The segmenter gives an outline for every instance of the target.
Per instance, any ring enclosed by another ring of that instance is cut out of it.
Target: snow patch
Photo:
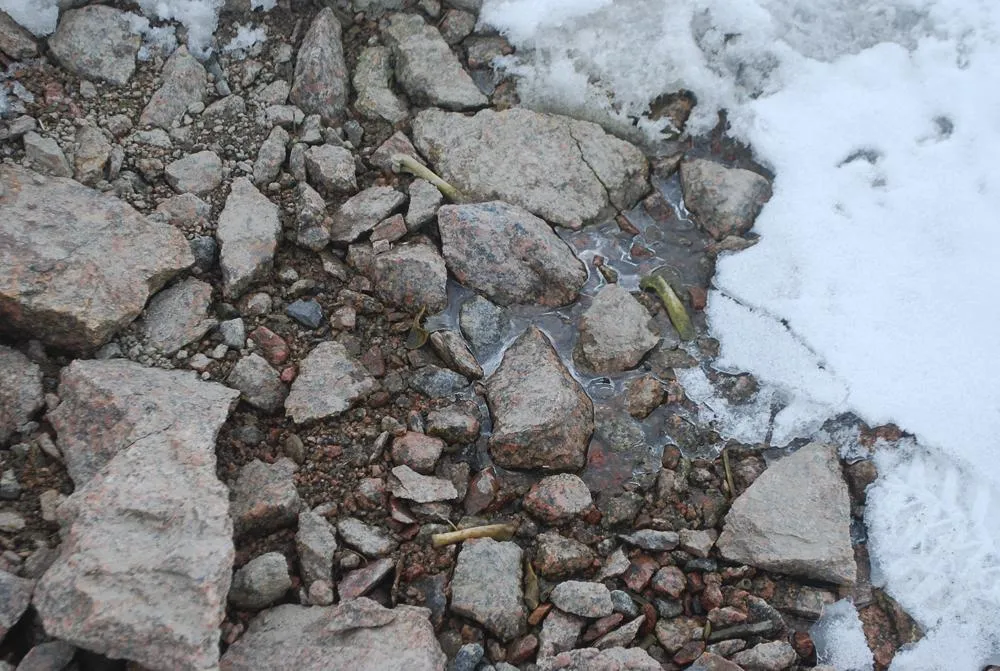
[[[229,53],[238,51],[242,52],[246,52],[259,44],[263,44],[267,38],[267,30],[265,26],[260,26],[254,27],[252,23],[238,26],[237,33],[230,42],[223,47],[223,51]]]
[[[867,644],[862,624],[855,606],[851,601],[845,599],[824,607],[821,618],[810,628],[809,633],[815,645],[818,663],[832,666],[838,671],[873,671],[874,658]]]

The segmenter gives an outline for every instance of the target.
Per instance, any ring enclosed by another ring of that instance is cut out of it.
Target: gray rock
[[[332,607],[306,607],[288,604],[263,612],[252,621],[246,633],[227,650],[219,665],[221,671],[250,671],[285,668],[301,671],[327,671],[334,669],[357,671],[442,671],[446,661],[428,617],[428,609],[402,605],[389,610],[366,598],[357,598]]]
[[[0,269],[0,311],[7,327],[56,346],[78,351],[99,347],[140,314],[149,296],[194,261],[184,236],[173,227],[148,220],[122,201],[97,192],[68,179],[44,177],[12,165],[0,166],[0,185],[5,196],[0,201]]]
[[[0,445],[5,444],[10,436],[33,417],[44,405],[44,394],[42,386],[42,373],[40,367],[16,350],[0,345]]]
[[[192,193],[200,195],[213,190],[222,183],[222,162],[218,155],[211,151],[205,150],[185,157],[172,162],[165,167],[164,176],[169,185],[179,193]]]
[[[724,529],[716,545],[723,558],[767,570],[845,585],[855,583],[857,569],[850,537],[850,505],[848,488],[842,474],[836,448],[831,445],[811,443],[770,466],[734,502],[726,516]]]
[[[612,669],[616,671],[661,671],[662,667],[660,663],[641,648],[612,647],[604,650],[599,650],[595,648],[585,648],[568,651],[553,657],[540,660],[537,671],[554,671],[558,670],[571,671],[597,670]]]
[[[618,284],[608,284],[598,292],[590,306],[580,318],[578,343],[579,353],[593,371],[603,373],[614,373],[634,368],[645,354],[659,342],[659,335],[651,316],[644,306],[633,297],[631,293]]]
[[[294,473],[297,468],[293,461],[283,457],[271,465],[255,459],[241,469],[236,482],[232,487],[232,516],[237,533],[262,535],[294,525],[301,507],[301,502],[294,481]]]
[[[206,271],[211,270],[215,264],[218,254],[218,245],[214,238],[207,236],[195,235],[189,241],[191,252],[194,257],[196,266],[202,270]]]
[[[305,153],[305,167],[311,184],[321,193],[329,197],[341,194],[354,193],[358,188],[356,179],[354,158],[351,152],[345,148],[328,144],[310,147]]]
[[[371,165],[388,173],[394,171],[394,164],[393,157],[398,154],[410,156],[419,162],[423,162],[416,149],[404,132],[397,131],[378,147],[368,159]]]
[[[395,72],[397,80],[409,96],[417,103],[425,103],[453,110],[462,110],[485,106],[489,101],[480,91],[436,28],[427,24],[418,14],[393,14],[383,35],[392,49],[396,60]]]
[[[468,387],[470,383],[468,379],[449,369],[429,365],[421,368],[412,375],[410,381],[410,387],[431,398],[441,398],[458,392]]]
[[[240,359],[233,368],[226,380],[227,385],[241,392],[241,397],[252,406],[269,413],[276,412],[281,409],[288,394],[288,389],[281,381],[278,374],[265,359],[254,352]]]
[[[150,301],[143,319],[139,325],[139,330],[149,343],[168,356],[172,355],[187,344],[199,339],[218,324],[216,320],[206,315],[211,302],[212,286],[195,278],[187,278],[155,295]]]
[[[26,522],[23,516],[18,513],[10,511],[0,511],[0,531],[11,534],[16,534],[24,530],[26,526]]]
[[[285,402],[286,414],[297,424],[338,416],[376,388],[377,383],[339,342],[329,341],[318,344],[300,364],[300,372],[292,385],[291,392]]]
[[[564,612],[588,618],[598,618],[613,614],[613,605],[608,588],[600,583],[577,581],[566,581],[557,585],[551,592],[550,599],[554,606]]]
[[[28,132],[23,137],[25,156],[32,168],[41,173],[58,177],[72,177],[73,172],[65,155],[56,140],[48,137],[43,137],[34,132]]]
[[[450,45],[454,45],[459,43],[472,33],[476,24],[476,16],[468,12],[452,9],[446,12],[440,24],[440,30],[442,38]]]
[[[622,590],[611,590],[610,595],[613,604],[614,612],[623,614],[626,618],[638,616],[640,612],[639,608],[629,594]],[[596,578],[603,579],[600,573]],[[628,567],[628,562],[626,562],[626,570]]]
[[[447,269],[444,261],[432,245],[417,243],[397,245],[390,250],[374,257],[371,270],[371,277],[375,290],[382,299],[399,307],[410,309],[426,306],[427,312],[432,313],[442,310],[447,306]]]
[[[670,619],[661,617],[656,623],[655,632],[658,641],[669,654],[673,655],[685,645],[691,641],[701,639],[704,631],[704,625],[695,618],[676,616]]]
[[[427,435],[440,438],[449,443],[456,444],[461,444],[473,442],[478,438],[481,426],[477,414],[459,405],[452,405],[428,412],[427,419]]]
[[[539,637],[540,642],[538,654],[539,661],[573,649],[586,623],[586,619],[554,609],[545,617]]]
[[[304,511],[299,514],[298,529],[295,539],[303,580],[307,586],[317,581],[330,581],[332,576],[333,557],[338,547],[333,529],[327,520],[322,516],[313,512]]]
[[[405,465],[392,468],[392,477],[389,482],[392,494],[398,498],[414,501],[418,503],[430,503],[440,501],[451,501],[459,498],[458,492],[451,480],[422,475]]]
[[[485,655],[485,651],[482,645],[477,643],[470,643],[462,646],[458,651],[448,666],[448,671],[475,671]]]
[[[15,60],[22,60],[33,57],[38,53],[38,47],[31,33],[17,23],[5,12],[0,11],[0,50]]]
[[[529,327],[506,352],[499,368],[487,381],[487,400],[495,422],[489,448],[495,462],[506,468],[557,470],[580,469],[585,464],[588,442],[594,428],[593,405],[584,391],[563,365],[546,337],[536,327]]]
[[[525,633],[527,612],[523,602],[522,579],[522,549],[513,542],[499,542],[487,538],[466,541],[459,552],[452,581],[452,595],[451,610],[480,624],[504,642]]]
[[[598,638],[593,644],[595,648],[602,650],[612,648],[623,648],[632,643],[645,621],[645,616],[643,615],[632,620],[626,624]]]
[[[52,641],[34,646],[17,666],[17,671],[52,671],[68,668],[77,651],[77,647],[62,641]]]
[[[171,139],[167,132],[158,128],[147,130],[141,130],[134,133],[130,136],[129,140],[137,144],[147,145],[163,149],[167,149],[172,148],[173,144]]]
[[[105,177],[105,167],[110,157],[112,150],[112,146],[101,130],[95,126],[89,125],[83,125],[77,132],[75,140],[74,169],[74,176],[76,180],[88,186],[94,186]]]
[[[224,208],[219,216],[216,235],[221,248],[220,257],[224,295],[229,298],[239,297],[253,283],[263,280],[273,267],[273,260],[281,231],[279,208],[256,189],[248,179],[240,177],[234,180]]]
[[[781,671],[791,668],[796,662],[798,658],[793,647],[785,641],[771,641],[769,642],[761,643],[748,650],[738,652],[732,656],[732,661],[748,671]]]
[[[8,469],[0,473],[0,500],[17,500],[21,494],[22,488],[13,469]]]
[[[627,535],[621,535],[620,538],[624,541],[639,548],[652,551],[667,551],[675,549],[680,541],[677,532],[669,531],[663,531],[651,529],[642,529]]]
[[[306,183],[302,182],[296,188],[296,222],[297,230],[296,241],[298,245],[314,251],[319,251],[325,248],[330,240],[330,220],[326,212],[326,203],[322,196]]]
[[[370,119],[383,119],[394,125],[407,119],[409,115],[406,105],[395,95],[390,86],[392,73],[390,49],[382,46],[366,47],[359,55],[353,78],[353,85],[358,94],[354,105],[355,109],[363,116]]]
[[[38,583],[33,600],[47,634],[107,656],[130,659],[150,668],[209,668],[218,663],[219,627],[223,619],[234,554],[227,488],[216,479],[215,438],[234,404],[236,393],[218,384],[199,381],[193,372],[153,370],[125,360],[76,361],[62,371],[59,392],[61,403],[49,416],[77,489],[58,509],[64,533],[60,554]]]
[[[485,109],[472,117],[431,109],[417,115],[413,123],[414,142],[423,155],[428,157],[440,175],[463,193],[478,200],[501,200],[518,205],[549,222],[573,228],[602,221],[616,211],[631,208],[648,190],[648,165],[641,151],[633,145],[607,134],[598,125],[561,116],[537,113],[523,108],[514,108],[500,112]]]
[[[186,47],[182,45],[167,59],[162,72],[162,85],[153,94],[141,114],[139,120],[140,127],[150,125],[169,130],[173,121],[179,118],[193,105],[202,101],[207,81],[207,74],[202,64],[189,53]]]
[[[271,129],[269,136],[261,145],[253,169],[253,181],[257,186],[265,185],[275,180],[278,176],[286,157],[286,148],[290,140],[289,133],[278,125]]]
[[[336,526],[338,532],[345,543],[359,551],[367,557],[375,558],[387,555],[398,547],[398,543],[384,531],[376,527],[372,527],[353,517],[339,519]]]
[[[358,598],[368,593],[388,576],[395,569],[396,559],[384,558],[369,563],[364,567],[351,571],[342,577],[338,585],[338,593],[342,602]]]
[[[281,79],[277,79],[268,84],[258,91],[254,93],[253,98],[258,101],[264,106],[277,105],[282,105],[286,103],[291,90],[291,86],[288,81]],[[318,122],[320,118],[317,113],[315,116]]]
[[[763,206],[771,198],[771,186],[766,178],[749,170],[727,167],[705,159],[687,158],[681,164],[680,176],[685,203],[701,227],[719,241],[729,235],[744,233],[750,229]]]
[[[441,439],[415,431],[408,431],[399,436],[393,437],[391,455],[394,463],[408,466],[418,472],[426,474],[433,473],[438,460],[443,452],[445,445]]]
[[[560,239],[546,223],[522,208],[499,201],[483,203],[441,206],[437,213],[443,253],[448,268],[462,284],[481,292],[494,302],[503,305],[536,303],[547,306],[562,306],[574,301],[587,276],[586,268],[567,244]]]
[[[571,538],[564,537],[556,532],[544,532],[537,537],[537,548],[533,564],[540,575],[550,579],[561,578],[590,569],[596,557],[594,553],[585,545]]]
[[[244,321],[241,317],[222,321],[218,326],[218,330],[223,342],[229,347],[233,349],[242,349],[246,343],[246,329]]]
[[[543,478],[531,488],[524,498],[523,503],[525,510],[535,517],[551,524],[567,521],[585,513],[593,507],[591,492],[582,479],[575,475],[567,473],[561,473]]]
[[[215,120],[217,118],[234,118],[246,112],[246,104],[244,98],[238,95],[226,95],[226,96],[212,103],[205,108],[201,115],[203,119]]]
[[[35,581],[21,578],[0,569],[0,641],[4,638],[9,630],[15,626],[30,604]]]
[[[483,371],[472,352],[468,344],[458,330],[444,329],[430,333],[429,340],[434,350],[448,366],[465,377],[472,379],[482,379]]]
[[[235,608],[243,610],[261,610],[279,601],[291,587],[292,583],[285,558],[280,552],[270,552],[255,558],[235,572],[228,598],[229,604]]]
[[[352,0],[352,5],[355,12],[363,12],[371,16],[377,16],[387,11],[402,9],[405,4],[404,0]]]
[[[405,221],[408,230],[412,232],[419,229],[434,218],[443,201],[443,196],[437,187],[422,179],[416,179],[409,185],[409,203]]]
[[[301,325],[311,329],[316,329],[322,324],[323,316],[322,308],[316,300],[312,299],[299,299],[288,305],[286,309],[286,314]]]
[[[504,310],[477,294],[462,304],[460,311],[460,325],[462,332],[469,341],[481,360],[485,360],[494,353],[498,352],[511,326],[511,323]]]
[[[55,34],[48,41],[48,46],[63,67],[82,78],[102,80],[120,86],[128,82],[135,69],[135,58],[140,46],[140,36],[132,31],[122,11],[103,5],[93,5],[66,11],[62,16]]]
[[[320,114],[325,123],[335,123],[343,117],[348,97],[348,74],[344,59],[341,25],[331,8],[323,8],[313,21],[304,37],[297,56],[293,83],[289,96],[290,100],[306,114]]]
[[[406,196],[389,186],[377,186],[366,189],[349,199],[338,208],[331,225],[331,241],[337,244],[350,244],[366,233],[370,231],[380,222],[401,208],[406,201]]]
[[[713,529],[705,530],[699,530],[683,529],[679,531],[679,548],[696,557],[707,558],[715,544],[719,534]]]

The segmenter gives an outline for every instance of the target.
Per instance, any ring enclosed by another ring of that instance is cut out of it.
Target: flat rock
[[[341,120],[345,112],[348,95],[348,75],[343,53],[342,28],[332,9],[327,7],[317,14],[305,35],[297,55],[293,83],[289,95],[290,100],[306,114],[319,114],[326,123],[335,123]]]
[[[123,11],[102,5],[93,5],[77,9],[72,9],[63,13],[56,32],[48,41],[48,46],[61,65],[69,71],[86,79],[97,79],[121,86],[127,83],[135,70],[135,59],[139,49],[141,40],[140,36],[132,31]]]
[[[584,391],[567,370],[544,334],[535,327],[529,327],[506,352],[498,370],[487,380],[487,400],[495,422],[489,446],[495,463],[506,468],[557,470],[576,470],[584,465],[588,442],[594,429],[593,404]]]
[[[199,339],[216,326],[217,320],[206,315],[212,299],[212,287],[208,283],[192,278],[188,278],[160,292],[151,299],[143,319],[139,325],[139,329],[147,342],[168,356],[172,355],[187,344]]]
[[[567,613],[588,618],[599,618],[613,614],[613,606],[609,589],[601,583],[578,581],[567,581],[558,584],[551,592],[550,599],[554,606]]]
[[[356,518],[350,517],[339,519],[336,526],[338,532],[346,544],[356,549],[366,556],[374,558],[381,557],[390,553],[398,547],[398,543],[386,532],[379,528],[368,525]]]
[[[38,53],[38,47],[31,33],[17,23],[5,12],[0,12],[0,50],[16,60],[21,60],[33,57]]]
[[[294,474],[297,467],[291,460],[283,457],[270,465],[256,459],[243,466],[232,488],[232,516],[237,534],[265,535],[273,531],[295,525],[301,506],[301,500],[295,487]]]
[[[603,221],[616,211],[631,208],[648,190],[648,165],[641,151],[633,145],[607,134],[596,124],[556,115],[538,113],[520,107],[502,111],[484,110],[471,117],[432,108],[419,113],[413,121],[413,137],[418,150],[432,162],[438,174],[464,194],[477,200],[501,200],[520,206],[551,223],[573,228]]]
[[[571,538],[564,537],[556,532],[551,531],[540,534],[537,538],[537,549],[533,563],[537,571],[543,576],[550,579],[566,577],[570,575],[588,570],[593,566],[596,556],[592,550],[582,543]]]
[[[356,192],[358,188],[354,158],[351,152],[343,147],[325,144],[309,148],[305,153],[305,166],[309,181],[318,191],[328,197]]]
[[[352,243],[364,234],[369,232],[380,222],[401,208],[406,201],[406,196],[389,186],[377,186],[366,189],[349,199],[340,206],[334,216],[331,225],[330,238],[333,243],[343,245]]]
[[[331,581],[333,558],[338,547],[333,529],[327,520],[321,515],[308,511],[304,511],[299,514],[298,529],[295,539],[303,580],[307,586],[318,580]]]
[[[622,535],[621,539],[626,542],[642,549],[653,551],[667,551],[675,549],[679,542],[679,537],[677,532],[656,530],[652,529],[642,529],[626,535]]]
[[[15,626],[29,606],[35,583],[34,581],[18,577],[5,571],[0,570],[0,642],[6,636],[7,632]]]
[[[465,377],[477,380],[482,378],[484,373],[469,345],[458,330],[452,329],[442,329],[430,333],[429,341],[433,349],[447,366]]]
[[[681,162],[680,177],[685,203],[699,225],[718,241],[729,235],[739,235],[750,229],[763,206],[770,198],[772,193],[770,184],[766,178],[749,170],[727,167],[709,160],[694,158],[686,158]]]
[[[286,148],[290,140],[288,132],[280,126],[274,126],[266,139],[261,145],[253,167],[253,183],[259,186],[264,186],[276,180],[285,161],[287,152]]]
[[[535,303],[547,306],[561,306],[574,301],[587,278],[587,270],[567,244],[560,239],[546,223],[523,208],[500,201],[482,203],[442,206],[437,213],[443,253],[449,269],[462,284],[481,292],[492,301],[501,305]]]
[[[414,372],[410,380],[410,386],[421,393],[432,398],[440,398],[449,396],[468,387],[470,383],[467,378],[452,370],[432,365],[427,365]]]
[[[392,77],[391,52],[387,46],[366,47],[360,54],[353,74],[353,85],[358,94],[354,105],[355,109],[363,116],[370,119],[383,119],[393,125],[407,119],[409,115],[407,107],[391,89],[390,82]]]
[[[586,513],[593,507],[591,492],[582,479],[575,475],[566,473],[560,473],[542,479],[532,487],[524,498],[523,503],[525,510],[535,517],[550,524],[566,521]]]
[[[659,341],[658,332],[647,309],[619,284],[608,284],[599,291],[588,308],[581,316],[579,324],[578,353],[586,365],[597,373],[614,373],[634,368],[639,362]]]
[[[343,576],[337,587],[338,594],[342,602],[358,598],[366,594],[386,578],[394,569],[396,565],[396,560],[391,558],[384,558],[371,562],[366,566],[352,571]]]
[[[478,438],[481,427],[481,423],[477,415],[469,409],[460,405],[452,405],[430,411],[427,416],[427,435],[432,436],[453,444],[463,444],[473,442]]]
[[[390,482],[391,493],[398,498],[414,501],[418,503],[430,503],[440,501],[450,501],[459,498],[457,489],[450,480],[423,475],[404,465],[393,467]]]
[[[5,444],[9,437],[30,419],[44,404],[44,397],[41,368],[17,350],[0,345],[0,445]]]
[[[120,199],[105,195],[65,178],[48,178],[9,164],[0,167],[0,310],[0,325],[52,345],[78,351],[98,348],[139,315],[149,297],[194,261],[188,243],[179,231],[168,225],[151,222]]]
[[[589,648],[578,649],[561,653],[555,656],[540,660],[538,667],[540,671],[661,671],[662,665],[641,648],[612,647],[604,650]]]
[[[281,231],[279,208],[255,188],[249,179],[241,177],[234,180],[224,208],[219,216],[216,235],[220,245],[220,261],[225,297],[238,298],[251,284],[265,279],[273,266],[273,260]]]
[[[393,439],[391,451],[392,458],[395,463],[408,466],[418,472],[426,474],[433,473],[436,464],[445,446],[444,441],[439,438],[412,431],[407,432]]]
[[[574,649],[586,623],[585,619],[553,608],[545,618],[539,637],[540,641],[538,656],[540,660]]]
[[[77,647],[62,641],[50,641],[35,646],[23,657],[17,668],[20,671],[47,671],[68,668],[77,652]]]
[[[226,380],[227,385],[240,391],[242,398],[252,406],[269,413],[276,412],[281,409],[288,394],[288,389],[280,379],[278,372],[262,357],[252,352],[247,356],[241,358],[232,369]]]
[[[657,622],[655,628],[655,634],[662,647],[671,655],[675,654],[690,641],[700,639],[704,632],[704,625],[694,618],[688,617],[677,617],[670,619],[660,618]]]
[[[798,658],[793,647],[785,641],[771,641],[759,644],[748,650],[738,652],[732,656],[732,661],[748,671],[782,671],[793,667]]]
[[[289,395],[285,402],[286,415],[298,424],[338,416],[376,388],[377,384],[364,367],[354,359],[340,343],[332,341],[319,343],[301,363],[299,374],[294,381]]]
[[[428,25],[419,14],[393,14],[382,34],[395,54],[396,65],[395,69],[396,79],[409,96],[417,103],[425,103],[452,110],[462,110],[485,106],[488,101],[461,64],[436,27]]]
[[[767,570],[845,585],[855,583],[857,569],[850,537],[850,504],[848,487],[843,477],[835,446],[811,443],[770,466],[733,503],[725,519],[725,525],[716,545],[723,558]]]
[[[41,173],[57,177],[73,177],[73,171],[62,149],[54,138],[44,137],[34,132],[27,132],[23,138],[23,144],[27,161],[31,168]]]
[[[182,116],[190,106],[202,101],[207,81],[207,74],[202,64],[189,53],[186,46],[182,45],[173,52],[164,65],[162,73],[162,85],[153,94],[141,114],[139,120],[140,126],[152,125],[169,130],[172,122]]]
[[[443,310],[447,304],[447,270],[445,262],[432,244],[410,243],[396,246],[390,250],[374,257],[371,267],[371,278],[377,294],[384,300],[396,306],[408,309],[417,309],[424,305],[429,314]]]
[[[511,327],[511,322],[504,309],[499,307],[480,295],[476,294],[462,304],[459,314],[459,321],[461,330],[481,360],[487,360],[491,354],[498,352]]]
[[[201,195],[213,190],[221,184],[223,179],[222,162],[216,153],[208,150],[204,150],[184,157],[172,162],[165,167],[164,176],[168,184],[179,193],[192,193]]]
[[[209,668],[218,663],[219,627],[224,617],[234,554],[228,490],[216,477],[215,439],[236,399],[236,393],[218,384],[198,380],[194,373],[149,369],[125,360],[75,361],[61,372],[60,405],[50,416],[71,473],[77,489],[58,509],[64,532],[59,556],[39,581],[33,600],[47,634],[109,657],[130,659],[152,669]]]
[[[253,671],[284,668],[306,671],[442,671],[447,660],[436,638],[427,609],[403,605],[389,610],[366,598],[359,598],[329,607],[308,607],[286,604],[261,613],[250,624],[246,633],[228,649],[220,662],[220,671]]]
[[[480,624],[503,641],[508,641],[524,633],[527,613],[523,602],[522,579],[522,549],[513,542],[500,542],[487,538],[466,541],[459,552],[452,581],[452,595],[451,610]]]
[[[285,557],[280,552],[270,552],[253,559],[237,571],[234,575],[228,598],[229,605],[242,610],[260,610],[276,603],[293,586]]]
[[[417,178],[411,183],[408,190],[409,204],[405,219],[406,226],[409,231],[416,231],[435,217],[443,200],[443,196],[438,188],[425,180]]]

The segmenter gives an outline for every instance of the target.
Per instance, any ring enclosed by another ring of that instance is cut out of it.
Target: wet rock
[[[231,512],[237,533],[263,535],[295,524],[302,505],[293,478],[297,466],[288,458],[282,458],[271,465],[255,459],[242,468],[232,489],[233,497]]]
[[[213,190],[221,184],[223,175],[221,159],[214,152],[206,150],[186,156],[167,165],[164,171],[165,178],[169,185],[179,193],[192,193],[200,195]]]
[[[296,194],[297,232],[296,241],[298,245],[314,251],[320,251],[326,247],[330,239],[330,219],[326,213],[326,203],[320,194],[307,184],[303,182],[296,187]]]
[[[384,558],[373,562],[364,567],[350,572],[343,577],[338,585],[338,591],[341,601],[346,601],[360,597],[366,594],[387,577],[395,568],[396,560],[389,558]]]
[[[489,102],[462,67],[457,58],[436,28],[427,24],[418,14],[394,14],[383,32],[384,37],[394,53],[396,63],[395,72],[397,81],[414,101],[454,110],[461,110],[484,106]]]
[[[220,254],[224,295],[228,298],[238,298],[251,284],[265,279],[273,266],[273,260],[281,231],[279,208],[256,189],[248,179],[241,177],[234,180],[223,210],[219,216],[216,234],[221,249]]]
[[[309,148],[305,153],[305,166],[310,184],[327,197],[356,192],[358,187],[356,178],[354,158],[350,151],[342,147],[325,144]]]
[[[566,305],[574,300],[587,277],[586,269],[567,244],[560,239],[545,222],[521,208],[504,202],[494,202],[443,206],[438,211],[438,224],[442,242],[442,251],[449,269],[461,283],[483,293],[491,300],[501,305],[536,303],[548,306]]]
[[[286,309],[286,314],[304,327],[312,329],[317,329],[323,323],[323,315],[322,308],[318,302],[314,299],[299,299],[288,305]]]
[[[721,556],[728,560],[774,571],[845,585],[855,583],[857,570],[850,538],[850,504],[847,485],[843,478],[835,446],[812,443],[773,464],[745,491],[735,500],[725,519],[725,527],[717,543]]]
[[[739,652],[732,656],[732,661],[748,671],[780,671],[791,668],[797,660],[797,656],[792,646],[785,641],[772,641],[759,644],[750,649]]]
[[[452,611],[477,622],[503,641],[509,641],[525,632],[527,612],[523,602],[522,579],[522,549],[513,542],[498,542],[489,538],[466,541],[458,555],[452,582]]]
[[[453,444],[461,444],[473,442],[478,438],[480,430],[480,422],[477,416],[461,405],[451,405],[429,412],[427,418],[427,435],[436,437]]]
[[[297,424],[338,416],[376,388],[377,383],[340,343],[328,340],[317,345],[307,357],[301,361],[299,374],[292,385],[291,392],[285,402],[286,414]]]
[[[380,222],[402,207],[406,200],[405,195],[391,187],[385,186],[377,186],[366,189],[349,199],[339,207],[332,220],[330,235],[332,243],[344,245],[352,243],[364,234],[369,232]]]
[[[392,446],[392,458],[395,463],[408,466],[420,473],[428,474],[433,473],[436,464],[445,446],[443,441],[438,438],[415,432],[409,431],[401,436],[394,438]]]
[[[22,60],[33,57],[38,53],[38,47],[31,33],[17,23],[5,12],[0,12],[0,50],[15,60]]]
[[[162,85],[153,94],[141,114],[139,120],[139,126],[155,126],[169,130],[173,121],[179,118],[193,105],[202,101],[207,80],[207,74],[202,64],[189,53],[186,47],[182,45],[167,59],[162,72]]]
[[[642,529],[627,535],[622,535],[620,538],[626,542],[642,549],[659,552],[672,550],[677,547],[679,540],[678,532],[668,531],[662,531],[651,529]]]
[[[30,361],[27,357],[16,350],[0,345],[0,445],[5,444],[9,437],[30,419],[44,404],[44,397],[42,385],[42,373],[40,367]]]
[[[580,649],[564,652],[554,657],[541,660],[538,667],[539,671],[574,670],[601,670],[605,669],[619,671],[660,671],[663,667],[657,661],[641,648],[631,648],[614,647],[604,650],[600,650],[593,648]]]
[[[393,125],[407,119],[409,115],[406,105],[395,95],[390,86],[392,75],[390,48],[380,46],[366,47],[360,54],[353,74],[353,85],[358,94],[354,105],[355,109],[363,116],[370,119],[383,119]]]
[[[323,671],[333,668],[356,671],[442,671],[446,661],[428,618],[428,609],[405,606],[387,609],[366,598],[359,598],[330,607],[306,607],[288,604],[263,612],[252,621],[246,633],[229,648],[219,664],[221,671],[255,671],[259,669],[293,668],[302,671]]]
[[[77,132],[75,140],[74,171],[74,176],[76,180],[88,186],[94,186],[105,177],[105,167],[110,157],[112,150],[111,144],[100,129],[91,125],[83,125]]]
[[[146,339],[148,343],[167,355],[172,355],[187,344],[199,339],[216,326],[217,321],[206,314],[211,303],[212,286],[195,278],[188,278],[160,292],[151,299],[144,317],[139,325],[139,331]]]
[[[480,380],[483,376],[483,371],[461,334],[455,330],[446,329],[432,332],[429,339],[434,350],[449,367],[468,378]]]
[[[455,393],[469,386],[469,380],[454,371],[435,366],[429,365],[421,368],[412,375],[410,382],[410,386],[421,393],[432,398],[441,398]]]
[[[718,241],[732,234],[742,234],[750,229],[763,206],[771,198],[771,186],[767,179],[757,173],[737,168],[729,168],[709,160],[693,158],[687,158],[681,164],[681,182],[685,204],[694,215],[698,224]]]
[[[372,280],[377,293],[384,300],[402,308],[415,309],[425,306],[429,313],[437,312],[447,307],[447,269],[444,261],[432,245],[417,243],[397,245],[392,249],[374,257],[371,270]]]
[[[626,402],[629,414],[636,419],[644,419],[664,401],[666,396],[663,385],[654,375],[644,375],[629,382],[626,391]]]
[[[409,204],[405,219],[406,226],[409,231],[416,231],[435,217],[439,208],[443,201],[443,196],[437,187],[422,179],[416,179],[409,185]]]
[[[639,148],[605,133],[597,124],[516,108],[499,112],[484,109],[473,117],[431,109],[417,115],[413,123],[414,142],[421,153],[429,158],[440,175],[463,193],[478,200],[502,200],[519,206],[552,223],[574,228],[602,221],[617,210],[628,209],[648,190],[648,165]]]
[[[253,559],[235,573],[228,597],[229,604],[235,608],[243,610],[261,610],[279,601],[291,587],[292,583],[285,558],[280,552],[270,552]]]
[[[545,532],[537,537],[537,548],[534,562],[534,566],[541,575],[547,578],[561,578],[588,570],[593,566],[595,555],[587,546],[573,539],[564,537],[555,532]]]
[[[506,352],[498,370],[487,380],[487,399],[496,424],[490,442],[490,451],[497,464],[506,468],[557,470],[578,469],[583,466],[588,442],[593,430],[593,405],[583,390],[562,364],[557,354],[540,330],[532,326],[522,334]]]
[[[553,589],[549,599],[560,611],[587,618],[597,618],[611,615],[613,611],[613,606],[608,588],[600,583],[576,581],[567,581],[559,584]]]
[[[336,123],[344,116],[348,95],[348,79],[347,68],[344,60],[341,25],[331,8],[327,7],[317,14],[304,37],[297,56],[293,84],[289,94],[289,99],[306,114],[319,114],[325,123]]]
[[[34,646],[17,666],[17,671],[56,671],[66,668],[71,668],[70,665],[77,651],[77,647],[62,641],[52,641]]]
[[[586,622],[583,618],[556,610],[552,610],[545,618],[539,637],[540,641],[538,656],[539,661],[557,654],[573,649],[584,627]]]
[[[376,527],[372,527],[353,517],[341,518],[337,523],[337,531],[346,544],[356,549],[366,556],[374,558],[389,554],[398,547],[398,543],[384,531]]]
[[[510,327],[510,321],[504,310],[477,294],[462,304],[460,311],[460,322],[461,330],[480,357],[485,360],[486,355],[498,351],[501,346]]]
[[[602,373],[614,373],[634,368],[646,353],[659,342],[658,332],[647,309],[633,297],[631,293],[618,284],[608,284],[600,290],[589,307],[580,318],[578,343],[579,353],[592,370]]]
[[[592,509],[593,503],[590,491],[585,483],[578,476],[566,473],[562,473],[543,478],[529,490],[523,501],[524,509],[535,517],[549,524],[554,524],[572,519],[585,513]]]
[[[43,137],[34,132],[27,132],[22,139],[26,158],[30,166],[40,173],[58,177],[71,177],[73,172],[65,155],[56,140],[48,137]]]
[[[281,409],[288,394],[288,390],[280,380],[278,372],[261,356],[253,353],[240,359],[233,368],[226,380],[227,385],[240,391],[242,399],[254,407],[269,413],[276,412]]]
[[[317,581],[330,581],[332,574],[333,557],[338,547],[332,527],[324,517],[312,512],[304,511],[299,514],[298,523],[298,531],[295,538],[297,551],[303,579],[306,585],[311,585]]]
[[[79,9],[67,10],[62,16],[55,34],[48,41],[48,47],[62,66],[69,71],[85,79],[96,79],[120,86],[128,82],[135,69],[135,58],[140,46],[140,36],[132,31],[122,11],[103,5],[93,5]]]
[[[430,503],[440,501],[450,501],[459,498],[458,492],[451,480],[422,475],[405,465],[393,467],[390,482],[390,488],[393,495],[401,499],[411,500],[420,503]]]
[[[662,618],[657,621],[655,628],[655,634],[662,647],[671,655],[675,654],[685,645],[691,641],[700,639],[703,634],[704,628],[697,619],[689,617],[676,617],[671,619]]]
[[[278,176],[286,157],[286,148],[290,140],[288,132],[279,126],[274,126],[266,139],[261,145],[253,169],[253,183],[259,186],[265,185],[275,180]]]
[[[8,631],[16,625],[30,604],[35,581],[21,578],[0,569],[0,642],[5,637]]]

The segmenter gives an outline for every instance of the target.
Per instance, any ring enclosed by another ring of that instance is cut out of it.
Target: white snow
[[[256,45],[264,43],[267,38],[267,30],[265,26],[259,26],[255,27],[251,22],[247,24],[237,26],[237,33],[230,42],[223,47],[223,52],[247,51]]]
[[[862,626],[857,610],[851,601],[845,599],[824,607],[821,618],[810,628],[810,635],[815,645],[818,663],[832,666],[839,671],[872,671],[874,663],[873,656],[867,645]]]
[[[699,98],[689,129],[699,133],[715,125],[717,109],[727,108],[733,133],[752,144],[758,159],[775,172],[774,195],[754,226],[762,240],[752,249],[721,259],[708,307],[709,322],[723,349],[718,365],[728,372],[751,371],[790,404],[775,418],[774,443],[813,433],[825,419],[850,410],[872,425],[893,421],[916,436],[920,444],[877,453],[880,478],[871,490],[867,516],[876,571],[886,588],[930,633],[897,659],[892,669],[977,670],[1000,652],[995,626],[1000,617],[1000,472],[992,467],[1000,446],[1000,379],[990,364],[1000,349],[1000,265],[994,258],[1000,247],[1000,171],[995,167],[1000,141],[1000,3],[983,0],[486,0],[481,19],[505,32],[523,56],[506,60],[504,67],[523,78],[518,88],[526,105],[595,119],[620,132],[631,132],[654,96],[685,87]],[[639,129],[652,137],[661,129],[640,118]]]

